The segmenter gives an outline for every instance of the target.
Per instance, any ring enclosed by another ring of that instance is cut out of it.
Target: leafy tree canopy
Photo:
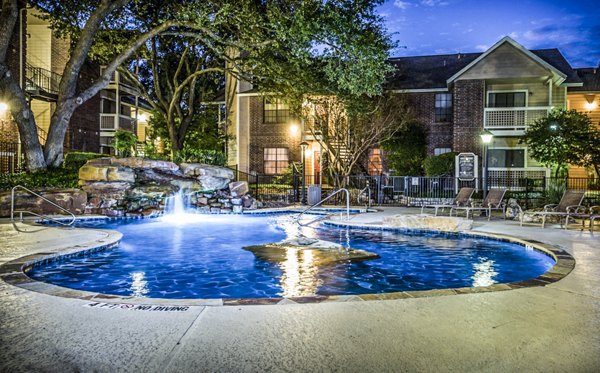
[[[408,120],[398,129],[390,139],[382,143],[382,147],[386,152],[386,158],[388,162],[388,168],[393,169],[396,175],[410,175],[419,176],[423,174],[423,162],[427,155],[427,128],[420,122],[413,120]]]
[[[549,167],[569,164],[594,168],[600,178],[600,129],[592,123],[588,116],[575,110],[556,109],[550,112],[547,118],[541,118],[535,121],[527,130],[521,141],[527,145],[531,156]]]

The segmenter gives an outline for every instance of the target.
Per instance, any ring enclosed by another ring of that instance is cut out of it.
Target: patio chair
[[[439,209],[443,209],[447,208],[451,209],[455,207],[461,207],[468,206],[470,199],[474,192],[474,188],[467,187],[463,187],[456,196],[451,204],[443,204],[423,205],[421,209],[421,213],[423,213],[425,208],[435,208],[435,216],[437,216]]]
[[[600,220],[600,206],[592,206],[590,209],[590,213],[588,217],[589,221],[590,221],[590,225],[589,227],[591,232],[595,231],[594,230],[594,224],[596,219]]]
[[[491,214],[492,210],[501,210],[503,214],[503,218],[506,219],[506,204],[503,200],[507,189],[505,188],[500,188],[496,189],[491,189],[488,193],[485,199],[482,203],[472,203],[471,206],[460,206],[452,207],[450,212],[450,216],[452,216],[452,212],[455,211],[458,217],[458,211],[462,210],[466,211],[466,218],[469,219],[469,213],[473,211],[486,211],[488,219],[488,222],[491,218]]]
[[[546,218],[549,216],[555,216],[560,218],[561,227],[563,227],[562,220],[563,216],[565,219],[565,227],[567,226],[570,218],[583,213],[585,207],[581,206],[586,191],[578,190],[566,190],[563,195],[559,203],[559,204],[544,205],[544,211],[534,212],[525,212],[520,214],[520,225],[523,226],[523,219],[525,215],[542,215],[542,228],[545,227]]]

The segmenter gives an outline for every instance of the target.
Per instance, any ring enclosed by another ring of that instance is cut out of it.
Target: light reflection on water
[[[493,279],[499,273],[495,271],[494,266],[495,262],[484,257],[480,257],[478,263],[474,263],[473,266],[475,272],[472,277],[473,281],[472,286],[475,287],[480,287],[492,285],[497,282]]]
[[[131,275],[132,282],[130,288],[132,295],[138,297],[142,297],[146,295],[149,291],[148,286],[148,281],[146,281],[144,272],[132,272]]]

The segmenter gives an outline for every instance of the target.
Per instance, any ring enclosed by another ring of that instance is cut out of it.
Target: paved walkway
[[[520,227],[514,222],[476,220],[475,230],[511,234],[558,245],[571,253],[577,261],[575,270],[564,279],[548,286],[488,293],[381,301],[279,305],[275,306],[191,307],[185,311],[143,310],[89,307],[90,301],[57,297],[12,286],[0,280],[0,371],[158,371],[162,372],[199,371],[342,371],[346,372],[385,371],[541,371],[600,372],[600,235],[593,236],[589,231],[562,230],[557,227]],[[9,223],[0,224],[0,263],[33,253],[78,245],[85,246],[112,238],[105,232],[33,227],[23,224],[20,229],[40,229],[34,233],[17,233]],[[383,216],[409,210],[389,208],[382,213],[357,216],[354,221],[366,223],[380,223]]]

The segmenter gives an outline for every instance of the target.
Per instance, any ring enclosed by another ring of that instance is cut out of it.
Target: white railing
[[[350,196],[349,191],[345,188],[341,188],[334,191],[328,196],[317,203],[309,207],[304,210],[296,217],[295,222],[302,226],[310,225],[312,221],[308,223],[300,223],[300,218],[306,213],[312,209],[317,207],[321,205],[339,193],[345,193],[346,197],[346,221],[350,220],[349,216],[350,206]]]
[[[71,226],[75,222],[76,218],[72,212],[65,208],[21,185],[17,185],[11,189],[11,222],[15,223],[15,214],[18,213],[19,215],[19,220],[23,222],[23,214],[29,214],[65,226]],[[16,197],[15,192],[20,189],[41,199],[47,203],[61,210],[71,216],[71,220],[66,222],[59,220],[53,218],[49,216],[36,213],[31,211],[25,210],[20,210],[16,209],[15,204]]]
[[[499,187],[508,188],[511,190],[517,190],[524,189],[523,180],[526,179],[536,179],[540,180],[550,176],[548,169],[542,168],[513,168],[509,169],[493,168],[488,168],[488,186],[491,188],[495,188]]]
[[[505,129],[509,130],[516,129],[524,129],[533,123],[536,119],[548,117],[547,116],[550,107],[522,107],[516,108],[484,108],[484,127],[491,129]]]

